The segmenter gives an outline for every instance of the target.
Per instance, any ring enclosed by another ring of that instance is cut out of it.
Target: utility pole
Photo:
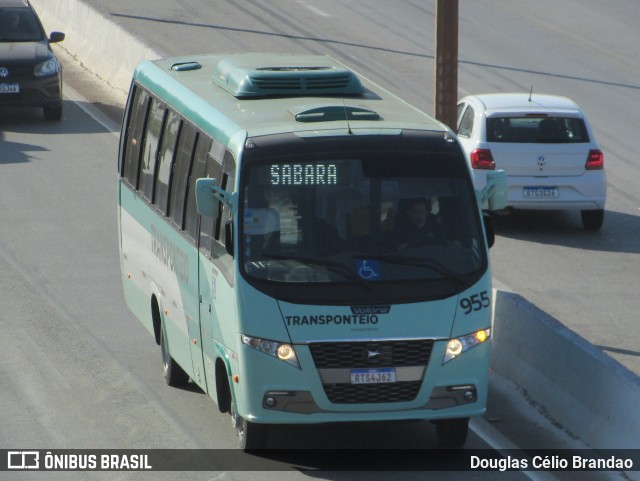
[[[458,30],[459,0],[436,0],[436,36],[435,41],[436,45],[435,66],[435,117],[442,122],[455,130],[456,126],[456,115],[458,72]]]

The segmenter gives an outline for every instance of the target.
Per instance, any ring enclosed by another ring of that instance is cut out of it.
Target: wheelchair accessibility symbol
[[[362,279],[367,280],[376,280],[380,279],[380,275],[379,262],[374,260],[357,260],[357,270],[358,274]]]

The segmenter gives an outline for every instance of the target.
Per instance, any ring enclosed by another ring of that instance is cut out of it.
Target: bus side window
[[[139,87],[135,87],[135,92],[132,97],[131,110],[127,132],[127,138],[123,144],[124,165],[123,166],[122,175],[133,188],[138,189],[138,176],[143,133],[146,127],[149,105],[149,96],[146,91]]]
[[[211,177],[217,179],[217,184],[222,186],[223,176],[222,172],[223,168],[223,161],[225,153],[225,148],[223,144],[217,140],[213,140],[209,154],[209,166],[211,170]],[[218,214],[214,222],[213,227],[212,235],[214,239],[218,239],[218,233],[222,211],[222,206],[219,202],[217,211]],[[213,243],[211,253],[213,257],[216,257],[213,251],[214,245]]]
[[[212,255],[211,254],[214,242],[213,243],[215,217],[201,216],[200,221],[200,249],[208,256]],[[204,177],[217,179],[218,186],[220,184],[221,164],[210,156],[207,157],[205,173]],[[220,201],[216,203],[220,205]]]
[[[196,209],[195,196],[195,189],[196,179],[205,177],[205,170],[208,154],[212,141],[209,137],[202,133],[198,133],[194,153],[193,165],[191,170],[191,174],[189,178],[188,193],[185,215],[185,230],[188,236],[195,242],[198,238],[198,214]]]
[[[194,126],[185,120],[180,133],[177,149],[171,186],[169,212],[169,216],[180,229],[184,229],[184,222],[187,190],[193,157],[196,144],[196,130]]]
[[[180,134],[182,121],[179,115],[172,111],[168,111],[167,118],[162,138],[161,149],[159,155],[159,161],[157,171],[155,202],[159,210],[166,215],[168,211],[168,204],[171,200],[169,195],[170,191],[170,185],[172,181],[173,168],[177,141]]]
[[[235,160],[232,154],[228,151],[223,150],[220,154],[221,163],[221,172],[223,169],[224,173],[221,177],[221,187],[227,192],[233,192],[234,188],[235,170]],[[219,215],[216,222],[214,237],[217,241],[223,245],[225,244],[224,229],[225,222],[229,216],[227,211],[223,212],[226,216],[223,216],[222,207],[221,205],[220,208]],[[224,170],[222,167],[224,161]]]
[[[154,186],[156,174],[156,166],[159,144],[161,140],[161,135],[165,118],[166,108],[164,104],[153,98],[151,104],[145,136],[143,155],[140,176],[140,184],[139,188],[146,199],[153,203]]]
[[[212,251],[212,256],[217,257],[221,257],[227,254],[233,255],[233,222],[228,208],[221,206],[221,210],[216,223],[215,238],[217,242],[214,243],[214,248]],[[227,166],[225,163],[225,171],[222,175],[222,183],[221,187],[228,192],[233,192],[234,188],[235,173],[230,172],[226,172]]]

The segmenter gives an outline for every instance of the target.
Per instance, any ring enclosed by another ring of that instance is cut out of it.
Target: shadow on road
[[[25,163],[30,161],[30,153],[47,151],[47,137],[52,136],[101,133],[112,130],[91,119],[83,109],[83,102],[64,101],[62,121],[46,121],[40,108],[26,108],[8,107],[0,108],[0,142],[2,142],[2,154],[0,158],[0,165]],[[91,104],[92,108],[99,109],[112,120],[119,123],[122,116],[122,107],[99,104]],[[35,144],[16,142],[7,138],[7,134],[32,134],[39,143]]]
[[[497,235],[508,238],[542,244],[555,245],[579,249],[595,251],[627,253],[640,253],[640,216],[615,211],[607,210],[603,226],[600,231],[595,232],[585,231],[582,226],[579,211],[514,211],[506,216],[493,215],[494,228]]]

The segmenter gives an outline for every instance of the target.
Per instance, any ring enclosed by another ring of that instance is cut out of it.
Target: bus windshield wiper
[[[428,258],[423,257],[411,256],[375,254],[368,254],[366,255],[358,255],[352,256],[356,259],[373,259],[395,264],[404,265],[423,267],[431,269],[447,277],[455,280],[462,285],[466,285],[468,282],[462,275],[452,270],[438,262]]]
[[[333,261],[321,258],[301,257],[288,256],[275,254],[263,254],[262,257],[267,259],[282,260],[290,260],[302,263],[308,265],[314,265],[326,268],[328,270],[343,275],[345,278],[356,281],[371,291],[372,286],[364,279],[359,276],[343,264]]]

